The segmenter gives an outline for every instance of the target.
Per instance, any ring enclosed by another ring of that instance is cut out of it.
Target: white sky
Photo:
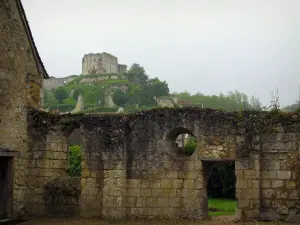
[[[211,95],[237,90],[259,97],[263,104],[269,104],[272,90],[277,87],[279,91],[281,105],[292,104],[297,99],[300,83],[300,18],[299,14],[300,0],[122,0],[22,0],[38,50],[50,76],[61,77],[81,73],[81,62],[84,54],[92,52],[108,52],[118,57],[120,63],[130,65],[135,62],[143,66],[150,77],[157,77],[168,82],[171,91],[182,91],[187,90],[192,93],[199,92]]]

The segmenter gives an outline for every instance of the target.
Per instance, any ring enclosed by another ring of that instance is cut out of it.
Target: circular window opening
[[[171,141],[172,142],[172,146],[174,146],[175,150],[179,155],[184,156],[191,156],[196,150],[197,146],[197,142],[196,138],[191,131],[185,128],[177,128],[173,130],[168,134],[167,139]]]

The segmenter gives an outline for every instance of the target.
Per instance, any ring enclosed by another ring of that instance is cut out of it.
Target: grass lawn
[[[213,216],[230,215],[234,215],[237,203],[236,200],[232,199],[218,199],[210,198],[208,201],[208,206],[209,208],[213,208],[215,210],[209,210],[209,216]]]

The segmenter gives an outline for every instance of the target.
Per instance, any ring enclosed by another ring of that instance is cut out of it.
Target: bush
[[[75,108],[75,104],[61,104],[57,105],[53,105],[49,107],[50,112],[51,111],[57,108],[58,108],[60,112],[67,112],[71,111]]]
[[[191,155],[195,152],[197,145],[196,138],[194,137],[189,136],[189,138],[187,142],[184,146],[183,149],[183,153],[186,155]]]
[[[81,176],[81,150],[80,146],[76,145],[71,145],[69,148],[69,171],[68,171],[70,176],[75,177]]]

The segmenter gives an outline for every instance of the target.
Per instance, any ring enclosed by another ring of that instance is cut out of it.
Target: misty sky
[[[276,86],[279,90],[281,106],[294,103],[298,96],[300,84],[300,17],[299,12],[300,0],[121,0],[22,0],[38,50],[50,76],[61,77],[81,73],[81,61],[84,54],[94,52],[108,52],[118,57],[119,63],[130,65],[135,62],[143,66],[150,77],[157,77],[168,82],[170,90],[178,92],[186,90],[192,93],[217,94],[237,90],[259,97],[264,105],[270,104],[271,92]]]

